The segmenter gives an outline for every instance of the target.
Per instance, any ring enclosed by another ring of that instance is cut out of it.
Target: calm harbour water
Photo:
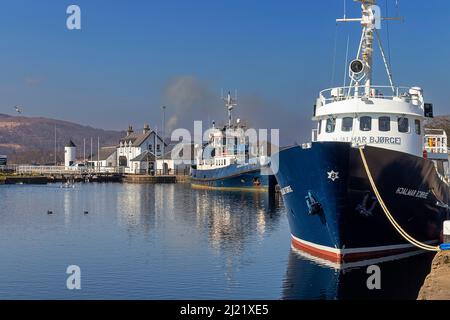
[[[369,291],[366,286],[366,267],[338,270],[291,248],[288,224],[282,201],[277,198],[270,200],[264,194],[192,190],[188,184],[166,185],[99,184],[79,184],[73,189],[63,189],[57,184],[44,186],[0,186],[0,299],[324,299],[397,298],[414,299],[429,269],[432,256],[424,255],[379,264],[382,271],[382,291]],[[66,267],[77,264],[81,269],[82,290],[71,290],[66,289]],[[52,210],[54,214],[48,215],[47,210]]]

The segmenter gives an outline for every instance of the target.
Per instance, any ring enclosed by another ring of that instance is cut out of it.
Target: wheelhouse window
[[[353,127],[353,118],[349,117],[344,117],[342,120],[342,131],[344,132],[348,132],[352,131]]]
[[[391,118],[389,117],[381,117],[377,120],[379,120],[379,131],[383,132],[387,132],[391,130]]]
[[[415,133],[419,135],[421,135],[421,124],[420,120],[416,119],[415,122]]]
[[[364,116],[360,118],[360,130],[363,131],[371,131],[372,129],[372,118],[368,116]]]
[[[322,132],[322,120],[319,120],[318,125],[318,133],[321,134]]]
[[[400,117],[398,120],[398,131],[401,133],[408,133],[409,131],[409,119],[405,117]]]
[[[329,133],[333,133],[335,131],[336,123],[336,119],[334,118],[329,118],[328,120],[327,118],[326,125],[326,132]]]

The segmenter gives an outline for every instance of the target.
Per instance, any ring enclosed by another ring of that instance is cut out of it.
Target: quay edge
[[[432,263],[431,270],[429,274],[426,278],[417,298],[419,300],[450,300],[450,251],[442,251],[437,253]]]

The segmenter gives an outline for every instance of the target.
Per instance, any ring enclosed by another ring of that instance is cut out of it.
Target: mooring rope
[[[415,239],[411,236],[399,225],[390,212],[383,200],[375,183],[371,173],[362,147],[359,148],[362,161],[367,175],[373,190],[381,207],[382,207],[383,211],[390,222],[403,238],[413,245],[419,248],[424,250],[437,252],[441,251],[440,246],[432,246],[421,242]]]

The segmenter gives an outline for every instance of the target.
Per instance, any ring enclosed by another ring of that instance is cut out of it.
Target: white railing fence
[[[84,175],[88,174],[111,173],[120,173],[120,169],[116,167],[76,167],[54,166],[37,166],[19,165],[15,167],[15,172],[18,174],[44,174],[67,175]]]

